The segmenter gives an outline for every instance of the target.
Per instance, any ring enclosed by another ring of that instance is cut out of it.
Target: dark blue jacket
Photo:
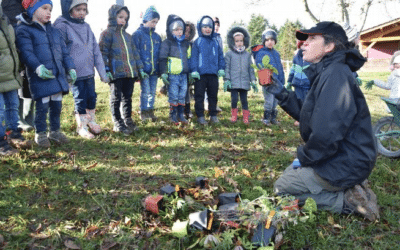
[[[140,57],[143,64],[143,70],[148,74],[154,75],[155,74],[159,75],[159,56],[161,44],[161,37],[156,33],[154,28],[145,28],[142,23],[139,28],[132,34],[135,45],[139,52]]]
[[[21,23],[17,26],[16,33],[17,37],[16,44],[20,52],[20,60],[26,65],[30,91],[33,99],[36,100],[61,92],[65,94],[69,92],[69,86],[66,79],[66,72],[75,68],[73,61],[69,54],[60,31],[52,26],[50,22],[45,25],[45,30],[40,24],[31,21],[27,15],[21,15],[20,17]],[[46,80],[39,78],[35,71],[42,63],[49,71],[50,69],[56,78]]]
[[[304,71],[305,69],[309,67],[310,63],[303,60],[303,53],[301,49],[299,49],[297,53],[294,57],[293,60],[293,64],[290,71],[288,78],[288,82],[292,83],[292,84],[295,88],[310,89],[310,82],[307,77]]]
[[[270,58],[270,64],[275,67],[278,71],[278,74],[274,73],[273,72],[273,76],[277,78],[281,83],[285,83],[285,78],[283,68],[281,61],[280,55],[278,51],[274,49],[270,49],[264,46],[260,47],[261,46],[253,46],[252,49],[253,56],[255,60],[256,65],[262,64],[262,60],[265,55],[268,55]]]
[[[197,25],[198,37],[194,42],[192,50],[192,55],[190,61],[191,68],[191,72],[197,72],[201,75],[206,74],[211,74],[218,75],[218,70],[225,70],[225,62],[223,53],[222,49],[214,35],[214,27],[212,27],[212,32],[210,36],[204,36],[201,31],[201,23],[204,18],[212,18],[208,16],[203,16],[199,21]]]

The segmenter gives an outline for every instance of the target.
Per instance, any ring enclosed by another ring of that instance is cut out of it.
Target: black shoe
[[[124,122],[125,122],[125,126],[130,130],[133,132],[133,131],[137,131],[138,129],[137,125],[136,124],[132,119],[133,118],[126,118]]]
[[[11,132],[7,137],[8,142],[14,147],[21,149],[28,149],[32,147],[33,143],[32,141],[28,140],[25,139],[22,135],[22,129],[18,128],[20,129],[12,131]]]
[[[128,136],[132,133],[132,131],[126,127],[124,123],[122,121],[120,122],[115,122],[114,125],[113,131],[116,132],[121,132],[123,135]]]
[[[18,150],[11,147],[7,141],[8,140],[0,139],[0,156],[8,156],[16,154],[20,153],[19,152]]]

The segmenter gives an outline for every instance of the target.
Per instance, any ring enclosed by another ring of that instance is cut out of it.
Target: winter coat
[[[15,43],[15,35],[14,30],[9,22],[7,17],[3,13],[0,7],[0,93],[7,92],[21,88],[22,84],[22,79],[19,73],[19,59],[16,48]]]
[[[278,74],[274,73],[273,74],[274,78],[275,76],[283,85],[285,82],[285,78],[280,56],[279,52],[275,49],[270,49],[264,46],[260,45],[256,45],[252,47],[253,58],[254,57],[256,65],[262,64],[262,60],[265,55],[268,55],[270,58],[270,64],[278,70]]]
[[[218,70],[225,70],[225,62],[222,49],[217,40],[214,36],[214,27],[212,27],[212,32],[210,36],[204,36],[201,31],[201,23],[203,19],[208,18],[212,18],[208,16],[203,16],[198,22],[197,26],[198,38],[194,42],[192,50],[192,55],[190,61],[191,68],[191,72],[197,72],[201,75],[206,74],[211,74],[218,75]]]
[[[290,70],[290,72],[288,78],[288,83],[292,83],[292,87],[293,86],[297,88],[306,89],[308,90],[310,87],[310,82],[304,72],[305,69],[309,67],[310,63],[307,62],[303,60],[303,52],[300,48],[297,53],[294,57],[293,60],[293,64]]]
[[[228,32],[227,37],[228,45],[230,49],[225,55],[225,61],[226,65],[225,70],[226,75],[224,79],[231,81],[231,89],[239,89],[250,90],[250,82],[256,81],[254,70],[251,66],[252,63],[251,54],[245,50],[242,52],[238,52],[235,48],[235,44],[233,35],[237,32],[241,32],[244,36],[244,47],[248,48],[250,44],[250,36],[246,29],[239,27],[234,27]]]
[[[30,91],[33,99],[36,100],[56,94],[61,92],[65,94],[69,92],[69,86],[66,79],[66,72],[75,68],[73,61],[69,54],[60,31],[52,26],[50,22],[46,24],[44,29],[39,23],[33,22],[26,14],[20,15],[21,22],[17,27],[16,32],[17,36],[16,43],[17,47],[20,52],[20,60],[26,65]],[[46,80],[40,78],[35,71],[40,65],[44,65],[49,70],[51,70],[55,78]]]
[[[156,74],[157,76],[159,73],[159,56],[161,44],[161,37],[156,33],[154,28],[150,28],[144,27],[142,23],[139,28],[132,34],[135,45],[139,52],[140,58],[143,64],[143,69],[145,73],[152,75]]]
[[[162,42],[160,52],[159,61],[160,73],[164,75],[164,73],[177,75],[180,74],[185,74],[189,73],[189,64],[188,59],[190,44],[188,40],[187,41],[183,35],[180,40],[172,34],[172,30],[169,29],[170,24],[177,21],[181,21],[184,25],[186,23],[179,17],[175,15],[169,15],[167,21],[167,31],[166,29],[167,38]],[[182,33],[185,34],[185,26]]]
[[[390,93],[389,98],[400,98],[400,70],[398,69],[392,71],[388,78],[388,81],[386,82],[379,80],[374,80],[374,84],[378,87],[388,90],[390,90]]]
[[[106,71],[112,73],[114,79],[125,78],[138,78],[140,69],[143,69],[143,65],[131,35],[125,31],[128,26],[129,16],[129,12],[126,7],[118,5],[113,5],[109,11],[109,21],[108,28],[102,32],[99,45],[106,67]],[[128,14],[128,18],[125,26],[117,25],[116,16],[121,9],[125,10]]]
[[[74,19],[70,17],[69,10],[72,0],[67,0],[65,1],[61,1],[62,15],[56,19],[54,26],[60,30],[62,34],[71,56],[73,59],[77,69],[77,76],[79,80],[90,78],[95,76],[95,66],[101,78],[104,82],[107,79],[104,62],[97,42],[93,32],[88,24],[82,20]]]
[[[297,148],[297,156],[302,166],[313,168],[316,173],[332,185],[337,187],[348,188],[360,183],[370,175],[376,161],[377,153],[375,141],[371,123],[371,116],[365,98],[352,73],[362,67],[366,60],[356,49],[345,51],[339,51],[328,54],[318,63],[312,64],[306,70],[306,74],[311,83],[311,87],[304,101],[299,100],[294,92],[285,89],[279,94],[275,95],[280,105],[287,113],[300,122],[300,134],[305,143]]]
[[[22,0],[2,0],[1,3],[1,5],[3,9],[3,13],[7,16],[11,23],[13,27],[16,27],[18,21],[16,17],[22,13],[23,11],[24,13],[24,9],[22,6]]]

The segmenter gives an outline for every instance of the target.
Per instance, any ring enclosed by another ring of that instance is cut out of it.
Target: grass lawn
[[[179,239],[171,234],[171,228],[176,219],[187,220],[189,214],[215,202],[211,199],[203,200],[184,211],[154,215],[144,210],[143,200],[147,195],[156,193],[166,183],[193,188],[196,176],[208,177],[210,186],[216,187],[209,194],[212,198],[223,192],[240,192],[243,199],[253,200],[261,195],[260,187],[271,196],[273,183],[293,159],[296,148],[302,141],[297,130],[293,125],[294,120],[280,110],[278,117],[281,122],[280,126],[265,127],[260,121],[263,111],[263,100],[262,93],[249,92],[249,105],[254,120],[246,127],[240,119],[235,125],[230,123],[230,93],[219,92],[219,105],[223,111],[220,115],[220,124],[200,128],[195,121],[184,127],[171,125],[168,121],[169,108],[166,97],[158,94],[156,101],[156,115],[161,118],[155,123],[139,124],[140,130],[134,135],[128,137],[112,132],[112,122],[109,107],[109,87],[105,84],[97,82],[97,120],[104,130],[95,140],[84,140],[75,134],[76,125],[73,114],[73,101],[71,95],[65,96],[63,102],[62,129],[70,139],[70,143],[43,151],[36,146],[13,157],[0,158],[0,249],[189,249],[203,249],[202,243],[197,241],[208,234],[193,230],[185,237]],[[398,249],[400,244],[400,164],[398,159],[391,159],[380,156],[370,178],[372,189],[376,192],[381,210],[380,222],[371,223],[356,215],[338,215],[318,210],[316,220],[299,221],[295,226],[292,222],[284,230],[283,243],[279,249]],[[213,233],[225,243],[214,249],[231,249],[240,244],[249,250],[251,235],[245,228],[223,231],[219,229]],[[389,92],[376,87],[364,92],[372,115],[373,123],[386,114],[384,102],[380,100],[380,96],[388,96]],[[139,122],[138,110],[140,86],[136,83],[134,92],[133,119]],[[360,73],[364,82],[377,78],[386,80],[389,73]],[[23,134],[33,141],[34,132]],[[219,169],[223,171],[224,175],[218,176]]]

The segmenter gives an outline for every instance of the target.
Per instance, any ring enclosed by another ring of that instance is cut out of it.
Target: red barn
[[[372,27],[361,32],[360,37],[360,50],[363,55],[368,58],[368,61],[361,70],[365,71],[389,71],[389,62],[392,56],[396,51],[400,49],[400,18],[397,18],[388,22]]]

